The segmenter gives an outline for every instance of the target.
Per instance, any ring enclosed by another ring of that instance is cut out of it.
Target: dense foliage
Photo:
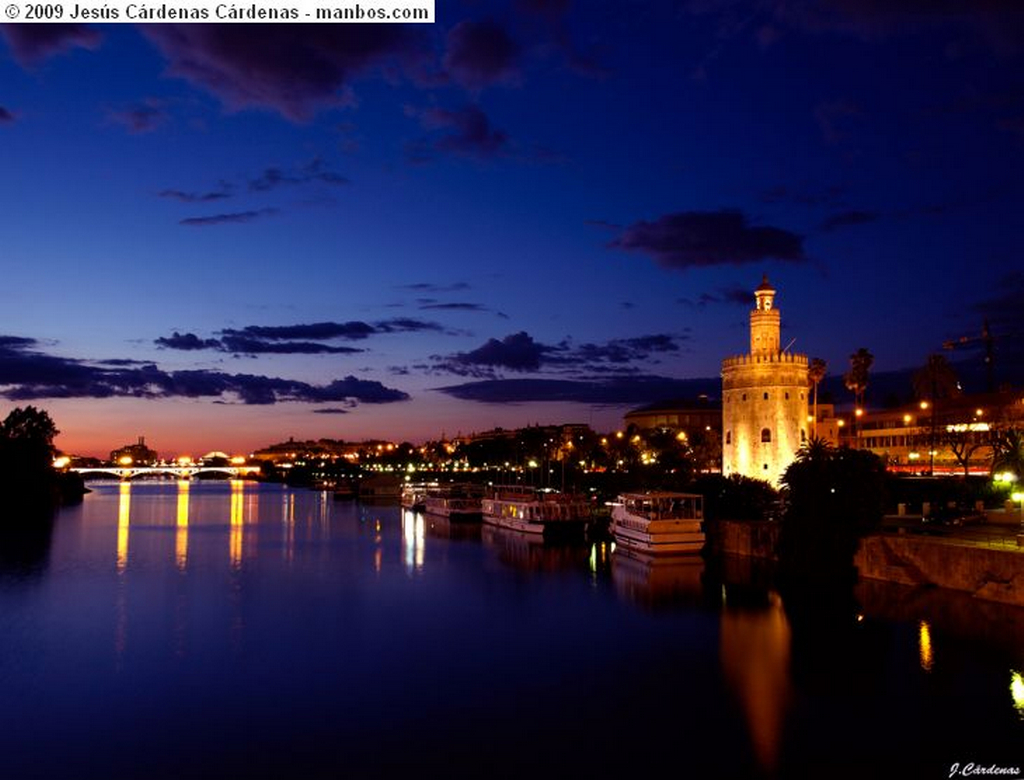
[[[782,480],[786,502],[782,523],[779,554],[780,574],[790,579],[841,580],[854,577],[853,560],[860,538],[878,527],[883,516],[885,497],[886,473],[881,459],[867,451],[833,447],[820,439],[812,439],[785,472]]]
[[[53,467],[54,448],[53,439],[59,432],[47,412],[29,406],[12,410],[0,425],[0,488],[4,493],[4,505],[9,511],[0,516],[0,524],[20,523],[25,516],[44,514],[63,499],[81,495],[81,483],[76,474],[59,474]]]

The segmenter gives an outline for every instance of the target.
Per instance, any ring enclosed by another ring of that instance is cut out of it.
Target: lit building
[[[724,359],[722,365],[722,383],[723,474],[737,474],[762,479],[776,484],[808,436],[808,359],[806,355],[791,353],[781,347],[781,326],[779,310],[774,305],[775,291],[765,278],[755,291],[756,306],[750,314],[750,353]]]
[[[961,395],[953,398],[939,399],[934,404],[924,401],[884,410],[866,410],[854,429],[852,424],[844,425],[841,441],[855,448],[868,449],[883,458],[890,470],[914,473],[989,473],[993,454],[991,444],[994,433],[1003,425],[1020,425],[1024,420],[1024,391],[1005,391],[996,393]]]
[[[722,427],[722,408],[720,403],[702,395],[696,399],[686,400],[673,400],[655,403],[628,412],[624,418],[625,426],[634,425],[638,430],[664,429],[686,433],[689,438],[700,432],[714,431],[720,434]]]
[[[110,462],[117,464],[122,462],[137,465],[151,465],[158,461],[158,453],[146,446],[144,437],[140,436],[136,444],[128,444],[114,450],[110,454]]]

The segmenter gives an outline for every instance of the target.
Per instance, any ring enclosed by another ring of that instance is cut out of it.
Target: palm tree
[[[998,432],[992,442],[993,453],[992,472],[1005,471],[1014,474],[1018,480],[1024,475],[1024,431],[1015,427],[1008,427]]]
[[[827,364],[825,360],[820,358],[814,358],[809,362],[808,378],[813,388],[813,408],[812,439],[817,436],[817,429],[818,411],[817,407],[818,399],[818,385],[825,378],[827,371]]]
[[[922,401],[927,400],[930,408],[930,441],[929,445],[930,461],[930,474],[934,475],[934,463],[936,443],[936,427],[937,423],[936,408],[938,399],[951,397],[959,394],[960,388],[955,371],[944,356],[939,354],[933,354],[928,357],[925,365],[913,374],[912,381],[915,394]]]
[[[850,356],[850,369],[844,376],[845,386],[855,395],[855,406],[858,410],[862,407],[864,395],[868,386],[869,372],[875,358],[866,348],[862,347]],[[854,420],[854,434],[857,434],[857,417],[855,413]]]

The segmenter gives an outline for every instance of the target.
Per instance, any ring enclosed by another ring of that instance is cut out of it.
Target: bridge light
[[[231,458],[231,463],[234,465],[242,465],[246,462],[246,458],[243,456],[236,456]]]
[[[124,466],[130,466],[133,462],[132,456],[127,455],[119,457],[118,461],[119,465]]]
[[[54,459],[52,464],[54,468],[61,469],[67,467],[70,463],[70,458],[67,456],[61,456]]]
[[[178,464],[184,466],[192,464],[192,458],[187,455],[182,455],[177,458]]]

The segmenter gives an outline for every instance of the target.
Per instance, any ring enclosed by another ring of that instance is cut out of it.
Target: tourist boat
[[[436,515],[447,518],[454,522],[459,521],[480,520],[482,512],[481,504],[482,492],[477,486],[466,484],[453,484],[433,488],[426,493],[424,511],[428,514]]]
[[[612,506],[611,519],[611,530],[617,545],[652,554],[698,553],[703,548],[705,537],[703,526],[703,497],[696,494],[668,492],[622,493]]]
[[[425,504],[427,495],[430,490],[437,487],[437,483],[416,483],[410,482],[402,484],[400,499],[400,504],[402,508],[415,512],[421,512],[425,510]]]
[[[538,489],[519,485],[509,486],[494,486],[481,502],[483,518],[486,523],[526,533],[550,535],[560,533],[582,533],[592,517],[592,504],[586,496]]]

